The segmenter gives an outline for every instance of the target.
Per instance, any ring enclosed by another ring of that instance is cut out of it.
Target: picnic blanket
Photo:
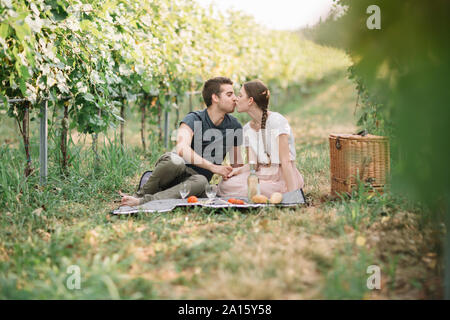
[[[198,202],[194,203],[188,203],[186,199],[168,199],[151,201],[135,207],[125,206],[120,207],[117,209],[112,211],[112,214],[119,215],[125,215],[143,212],[143,213],[150,212],[169,212],[178,207],[199,206],[209,208],[236,208],[240,209],[266,207],[274,206],[281,207],[295,207],[306,203],[302,188],[291,192],[284,193],[282,202],[279,204],[260,204],[248,203],[248,199],[245,197],[235,197],[233,198],[243,200],[246,204],[242,205],[232,204],[226,201],[230,198],[216,198],[211,200],[207,198],[200,198]]]

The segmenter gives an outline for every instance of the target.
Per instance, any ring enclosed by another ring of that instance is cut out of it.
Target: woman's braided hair
[[[252,97],[254,101],[257,105],[262,111],[261,127],[264,146],[265,149],[266,140],[265,133],[266,123],[268,115],[268,111],[270,96],[270,92],[266,85],[262,81],[258,80],[255,80],[244,83],[243,85],[248,97]],[[265,152],[270,162],[270,157],[265,150]]]

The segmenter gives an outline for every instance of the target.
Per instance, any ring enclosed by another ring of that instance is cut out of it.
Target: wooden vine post
[[[48,132],[48,102],[49,101],[45,100],[41,107],[40,122],[40,153],[39,151],[40,157],[40,184],[42,185],[46,184],[47,180],[48,172]]]
[[[161,115],[162,111],[161,101],[160,98],[157,104],[157,114],[158,132],[158,142],[161,143],[162,143],[163,138],[162,129],[162,122],[161,124],[162,113]]]
[[[125,107],[126,99],[123,99],[122,102],[120,110],[120,117],[124,120],[120,121],[120,142],[122,147],[124,147],[124,131],[125,113]]]
[[[100,160],[98,152],[98,132],[97,134],[96,132],[92,134],[92,147],[94,154],[95,157],[94,162],[94,171],[97,171],[100,167]],[[101,109],[99,109],[98,113],[99,119],[101,116]]]
[[[23,113],[22,122],[21,126],[19,120],[18,123],[19,129],[21,133],[24,145],[25,153],[26,157],[26,161],[24,173],[25,177],[28,177],[31,173],[33,171],[32,166],[32,161],[30,153],[29,138],[29,114],[30,102],[28,101],[24,101],[23,104]]]
[[[180,112],[178,102],[178,96],[175,96],[174,99],[174,101],[176,105],[176,115],[174,123],[174,129],[177,129],[178,125]]]
[[[164,116],[164,146],[166,150],[168,147],[168,143],[169,139],[168,134],[169,136],[169,112],[166,110],[165,109]]]
[[[64,112],[63,117],[61,121],[61,133],[60,148],[62,157],[61,160],[61,172],[63,175],[67,175],[67,163],[68,157],[67,150],[67,146],[68,124],[68,109],[69,101],[65,101],[67,102],[64,102]]]
[[[140,105],[141,111],[141,140],[144,153],[146,150],[145,131],[146,113],[146,111],[145,104],[148,98],[147,94],[146,96],[145,94],[142,102],[141,100],[141,107]]]

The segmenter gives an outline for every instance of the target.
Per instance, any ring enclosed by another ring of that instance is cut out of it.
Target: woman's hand
[[[135,197],[124,194],[120,191],[119,192],[120,196],[122,196],[121,202],[121,206],[135,206],[139,205],[139,199]]]
[[[233,168],[231,166],[225,165],[216,165],[214,164],[208,169],[215,174],[221,175],[224,180],[226,180],[228,179],[228,175],[232,172]]]
[[[241,168],[243,167],[238,167],[240,168],[233,168],[233,170],[228,174],[227,179],[231,178],[232,177],[241,173]]]
[[[242,166],[237,168],[233,168],[233,170],[231,171],[227,177],[227,179],[232,177],[243,173],[247,171],[250,171],[250,166],[247,164],[246,164]]]

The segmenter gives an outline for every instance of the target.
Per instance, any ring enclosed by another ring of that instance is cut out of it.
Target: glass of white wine
[[[185,181],[186,182],[182,182],[181,187],[179,193],[180,191],[180,197],[181,195],[182,199],[185,199],[187,195],[188,195],[190,191],[190,187],[189,183]]]
[[[212,185],[208,183],[207,183],[205,187],[205,192],[208,198],[211,200],[215,198],[217,193],[217,187],[216,185]]]

